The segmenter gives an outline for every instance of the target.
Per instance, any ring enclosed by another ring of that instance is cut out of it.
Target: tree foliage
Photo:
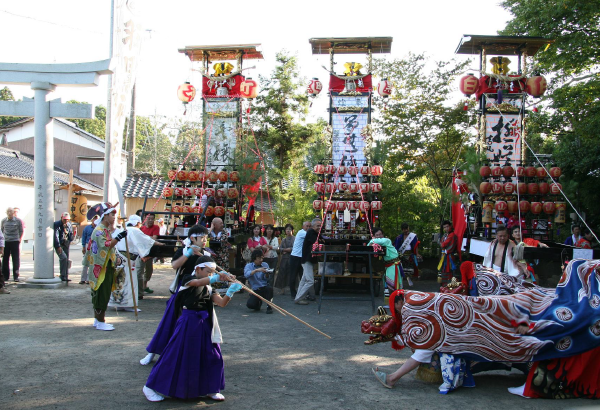
[[[530,116],[529,132],[532,149],[553,154],[557,164],[563,169],[565,179],[570,180],[567,191],[568,196],[587,213],[589,222],[600,224],[600,215],[597,211],[597,205],[600,201],[600,192],[596,188],[600,182],[600,146],[597,135],[600,128],[600,67],[598,63],[600,55],[600,0],[506,0],[502,4],[514,17],[500,34],[538,36],[556,40],[546,49],[541,49],[535,57],[536,68],[550,80],[548,90],[542,102],[546,112]]]
[[[165,134],[166,124],[157,124],[148,117],[136,116],[136,129],[135,170],[149,172],[153,174],[157,174],[166,175],[170,167],[170,157],[172,149],[172,144],[167,133]]]
[[[0,101],[15,101],[14,97],[11,91],[8,87],[5,86],[4,88],[0,90]],[[2,116],[0,116],[0,126],[3,126],[9,123],[16,121],[20,119],[20,117]]]
[[[106,129],[106,107],[99,105],[95,107],[94,118],[90,119],[69,119],[69,121],[73,122],[77,127],[89,133],[90,133],[103,140],[105,139]],[[87,104],[87,102],[81,102],[74,100],[70,100],[66,103],[73,104]]]

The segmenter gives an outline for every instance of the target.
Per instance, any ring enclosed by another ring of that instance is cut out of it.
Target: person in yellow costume
[[[92,267],[89,277],[94,313],[94,327],[98,330],[113,331],[115,326],[105,323],[105,314],[114,284],[114,277],[116,262],[116,256],[114,248],[118,242],[127,236],[127,231],[120,232],[113,240],[110,233],[113,228],[116,214],[116,206],[107,202],[97,204],[89,210],[87,216],[88,220],[92,219],[96,214],[100,217],[94,222],[96,226],[88,243],[86,249],[85,257],[83,261],[84,266]]]

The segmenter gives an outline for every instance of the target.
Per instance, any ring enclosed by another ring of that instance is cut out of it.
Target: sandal
[[[215,401],[224,401],[225,399],[224,395],[223,395],[220,393],[216,393],[214,394],[210,394],[205,397],[207,397]]]
[[[385,387],[389,389],[391,389],[394,387],[387,384],[387,374],[381,371],[378,371],[378,368],[372,368],[372,371],[378,381]]]

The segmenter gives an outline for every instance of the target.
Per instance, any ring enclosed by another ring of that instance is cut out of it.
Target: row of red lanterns
[[[339,211],[349,210],[352,211],[357,211],[357,210],[365,212],[369,210],[381,210],[382,205],[382,201],[374,201],[370,202],[366,201],[332,201],[315,200],[313,203],[313,208],[316,210],[325,210],[331,212],[336,210]]]
[[[201,206],[180,205],[172,205],[169,209],[168,205],[164,210],[168,212],[179,213],[190,213],[201,214],[205,211]],[[214,216],[220,217],[224,216],[226,211],[223,206],[207,206],[206,209],[205,216],[209,217]]]
[[[497,212],[503,212],[507,211],[510,213],[516,213],[520,210],[521,213],[531,212],[534,214],[539,214],[543,212],[549,215],[554,213],[556,209],[556,204],[553,202],[531,202],[524,200],[519,202],[515,201],[495,201],[495,208]]]
[[[240,97],[246,99],[251,100],[257,97],[258,91],[258,83],[250,77],[247,77],[240,85],[239,91],[240,93]],[[194,100],[196,93],[196,89],[193,85],[188,82],[185,82],[178,87],[177,94],[179,100],[186,104]]]
[[[378,84],[377,91],[379,95],[385,98],[392,94],[393,87],[391,82],[387,78],[383,78]],[[309,83],[307,87],[307,94],[310,96],[315,97],[320,94],[323,88],[321,81],[315,77]]]
[[[355,193],[362,192],[360,193],[376,192],[380,192],[382,188],[382,183],[347,183],[345,182],[335,183],[315,182],[314,188],[317,193],[333,193],[337,191],[348,191],[351,193]]]
[[[177,197],[201,197],[205,195],[209,197],[225,198],[226,197],[230,199],[236,199],[239,195],[239,191],[235,188],[222,189],[206,188],[174,187],[164,187],[162,193],[163,197],[168,198],[174,195]]]
[[[490,193],[497,194],[514,194],[518,192],[519,195],[545,195],[549,193],[553,195],[558,195],[562,189],[562,185],[559,183],[553,183],[549,184],[545,182],[535,183],[526,183],[520,182],[517,184],[510,182],[503,183],[495,182],[492,183],[488,182],[482,182],[480,185],[480,192],[485,195]]]
[[[561,168],[557,167],[551,167],[548,173],[544,167],[537,167],[530,166],[526,167],[518,166],[516,169],[511,166],[502,166],[504,167],[497,166],[491,167],[486,165],[481,167],[479,172],[482,177],[511,177],[515,175],[518,177],[533,177],[544,178],[550,176],[555,179],[560,177],[562,174]]]
[[[218,172],[214,171],[207,172],[194,170],[190,171],[182,170],[178,171],[174,170],[168,170],[168,177],[171,181],[176,178],[179,181],[188,181],[192,182],[197,181],[207,180],[213,183],[219,182],[225,182],[229,181],[234,182],[238,182],[240,178],[239,172],[235,171],[228,173],[226,171],[222,171]]]
[[[383,168],[379,165],[367,166],[369,165],[364,165],[360,167],[356,166],[341,166],[337,167],[332,164],[326,165],[320,164],[314,165],[314,173],[319,174],[328,174],[332,175],[337,173],[341,176],[348,174],[352,176],[356,176],[357,174],[377,176],[381,176]]]
[[[525,85],[525,92],[536,98],[541,97],[545,92],[547,88],[547,80],[542,76],[534,76],[527,79]],[[479,78],[475,77],[471,72],[461,78],[459,81],[459,88],[462,93],[467,96],[477,93],[480,85]]]

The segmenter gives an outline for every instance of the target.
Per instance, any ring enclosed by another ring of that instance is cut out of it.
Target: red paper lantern
[[[322,84],[319,80],[319,79],[315,77],[309,83],[307,87],[307,95],[315,97],[321,92],[322,88]]]
[[[361,175],[366,176],[370,174],[370,167],[368,165],[364,165],[360,167],[360,174],[363,174]]]
[[[240,85],[240,97],[246,99],[251,100],[257,97],[258,91],[258,85],[256,81],[252,80],[252,78],[248,76]]]
[[[359,210],[365,212],[369,210],[370,208],[370,203],[366,201],[360,201],[359,206]]]
[[[173,188],[171,187],[164,187],[162,193],[162,194],[165,198],[170,197],[173,195]]]
[[[324,193],[325,191],[325,183],[323,182],[317,182],[314,184],[314,188],[317,193]]]
[[[175,179],[177,174],[177,171],[173,169],[171,169],[170,171],[169,169],[167,176],[168,174],[168,179],[171,180]]]
[[[225,208],[222,206],[216,206],[214,209],[214,216],[219,217],[220,217],[224,216],[225,212]]]
[[[531,209],[530,209],[533,214],[540,214],[542,211],[542,204],[539,202],[532,202],[531,205]]]
[[[225,189],[221,188],[216,190],[216,197],[219,198],[224,198],[226,196],[226,192]]]
[[[327,174],[331,174],[331,175],[335,174],[336,170],[336,167],[332,164],[330,164],[325,166],[325,173]]]
[[[498,166],[491,168],[491,173],[492,177],[498,177],[502,176],[502,168]]]
[[[371,208],[374,212],[375,211],[381,210],[382,206],[382,202],[380,201],[372,201],[371,204]]]
[[[314,202],[313,200],[313,207],[315,210],[319,210],[323,209],[323,201],[319,200],[315,200]]]
[[[324,174],[325,166],[322,164],[318,164],[314,166],[314,173],[319,174]]]
[[[517,201],[507,201],[507,209],[509,213],[517,213],[518,209],[518,205]]]
[[[551,177],[555,179],[560,177],[562,174],[561,168],[557,167],[552,167],[549,171]]]
[[[198,174],[198,181],[202,181],[203,182],[206,178],[206,173],[203,171],[199,171]]]
[[[548,176],[548,175],[544,167],[538,167],[536,170],[537,177],[540,178],[544,178]]]
[[[356,176],[357,175],[359,170],[357,166],[348,166],[348,174],[352,176]]]
[[[192,212],[197,214],[201,214],[203,210],[202,207],[198,206],[194,206],[192,209]]]
[[[213,188],[208,188],[204,190],[207,197],[214,197],[215,195],[215,189]]]
[[[459,82],[459,88],[462,93],[467,97],[477,92],[479,85],[479,80],[471,72],[461,78]]]
[[[337,211],[344,211],[346,209],[347,205],[345,201],[337,201],[336,203],[336,207]]]
[[[518,167],[517,168],[517,177],[523,177],[525,173],[525,168],[521,166],[520,166]]]
[[[212,206],[207,206],[205,213],[205,216],[208,217],[213,216],[214,214],[214,207]]]
[[[220,171],[218,174],[218,180],[221,182],[227,182],[228,178],[228,173],[225,171]]]
[[[192,207],[186,204],[182,206],[181,211],[183,213],[191,213],[192,211]]]
[[[527,167],[526,166],[525,172],[525,176],[530,177],[534,177],[537,175],[537,171],[535,167],[531,166]]]
[[[537,195],[539,192],[539,187],[537,183],[529,183],[527,187],[527,190],[528,194],[533,195]]]
[[[523,195],[527,193],[527,184],[522,182],[519,182],[517,185],[517,190],[519,194],[519,195]]]
[[[372,192],[380,192],[382,188],[382,184],[380,183],[371,183],[370,188]]]
[[[215,183],[218,181],[218,173],[215,171],[210,171],[207,177],[210,182]]]
[[[562,190],[562,185],[559,183],[552,183],[550,186],[550,192],[551,194],[556,195],[560,194],[560,190]]]
[[[508,206],[506,202],[504,201],[496,201],[495,206],[495,208],[498,213],[502,213],[506,211],[508,208]]]
[[[183,170],[178,171],[177,174],[177,179],[180,181],[186,181],[187,179],[188,172],[187,171],[182,169]]]
[[[339,176],[343,177],[347,172],[347,167],[343,165],[342,165],[338,167],[337,171]]]
[[[534,76],[526,80],[526,86],[525,88],[527,93],[536,98],[541,97],[545,92],[547,88],[547,83],[546,79],[542,76]]]
[[[370,184],[366,183],[360,183],[359,186],[359,191],[362,193],[368,193],[370,188]]]
[[[357,193],[359,189],[359,184],[355,183],[350,183],[349,186],[349,191],[352,193]]]
[[[373,165],[371,168],[371,175],[375,176],[379,176],[383,174],[382,173],[383,170],[381,165]]]
[[[193,191],[192,188],[188,187],[187,187],[183,189],[183,196],[192,196]]]
[[[196,90],[195,87],[188,82],[185,82],[178,87],[177,94],[179,100],[186,104],[194,100],[196,94]]]
[[[539,188],[539,192],[541,195],[545,195],[549,193],[550,188],[549,184],[546,182],[542,182],[538,184]]]
[[[491,169],[490,167],[486,165],[487,166],[482,166],[479,171],[481,176],[485,178],[491,176]]]
[[[503,191],[503,184],[502,184],[498,182],[494,182],[492,185],[492,192],[495,194],[501,194]]]
[[[230,188],[227,190],[227,194],[228,198],[233,199],[238,198],[239,194],[238,190],[235,188]]]
[[[503,187],[503,191],[507,194],[511,194],[515,192],[516,189],[515,184],[514,184],[510,182],[506,182]]]
[[[530,204],[528,201],[524,200],[523,200],[519,202],[519,208],[522,213],[528,212],[530,208]]]
[[[331,212],[335,209],[335,202],[330,200],[326,200],[324,204],[324,207],[326,211]]]
[[[343,182],[343,181],[339,183],[338,186],[339,191],[347,191],[349,187],[349,184],[347,182]]]
[[[506,178],[511,177],[514,175],[515,171],[513,167],[509,166],[504,166],[502,169],[502,173]]]
[[[379,95],[385,98],[386,98],[390,95],[391,95],[393,87],[392,86],[391,82],[386,78],[382,78],[377,87],[377,91]]]
[[[543,210],[545,214],[549,215],[553,215],[556,209],[556,206],[554,202],[545,202],[543,205]]]
[[[187,176],[187,180],[193,182],[198,180],[198,172],[194,170],[190,171],[189,171]]]
[[[482,182],[480,185],[480,190],[482,194],[489,194],[492,190],[492,184],[488,182]]]
[[[326,193],[333,193],[337,191],[337,184],[335,183],[326,183],[325,190]]]
[[[348,210],[353,211],[355,211],[359,209],[359,206],[360,202],[356,201],[349,201],[348,200],[347,205]]]
[[[229,180],[233,182],[238,182],[240,178],[239,172],[237,171],[232,171],[229,175]]]
[[[181,206],[176,204],[172,206],[172,212],[177,213],[181,212]]]
[[[174,192],[175,196],[179,197],[183,196],[183,188],[181,187],[176,187],[175,189],[174,187]]]
[[[202,197],[204,193],[204,189],[200,188],[194,188],[194,195],[198,197]]]

